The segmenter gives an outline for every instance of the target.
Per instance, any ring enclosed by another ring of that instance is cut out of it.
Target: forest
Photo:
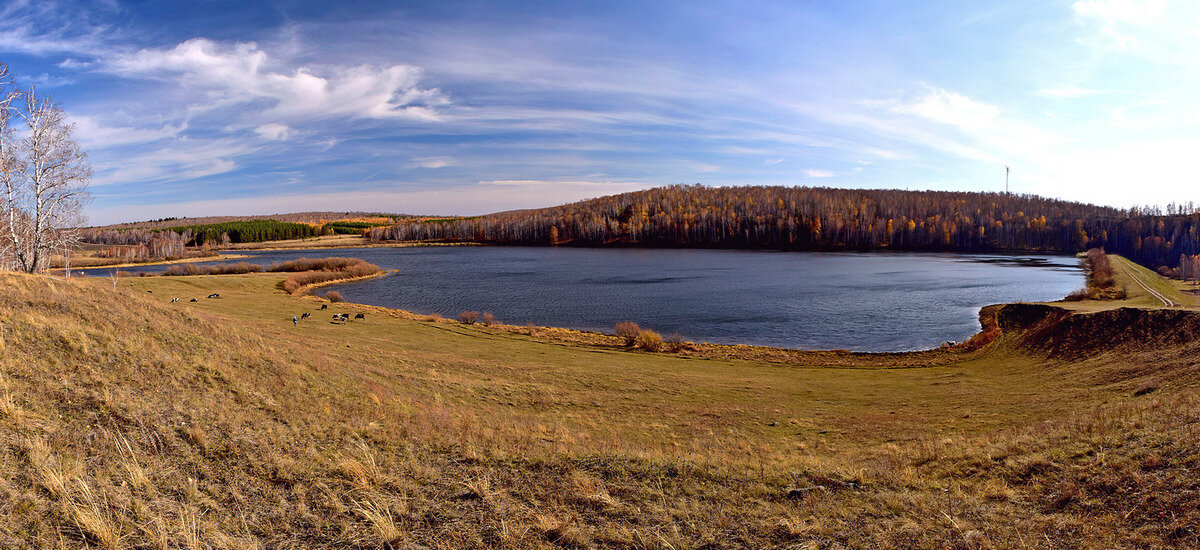
[[[205,224],[177,225],[155,228],[132,227],[128,228],[91,228],[82,231],[80,240],[84,242],[120,246],[146,246],[152,249],[157,246],[167,246],[173,250],[180,246],[196,247],[210,245],[250,242],[259,242],[314,237],[321,234],[321,227],[303,223],[283,222],[272,220],[247,220]]]
[[[497,244],[536,245],[722,248],[793,250],[867,250],[888,249],[914,251],[1079,253],[1097,245],[1151,267],[1173,267],[1182,255],[1200,254],[1200,214],[1193,205],[1121,209],[1053,199],[1027,194],[749,186],[717,187],[677,185],[602,197],[550,208],[513,211],[468,218],[401,220],[393,226],[370,229],[369,238],[379,241],[479,242]]]

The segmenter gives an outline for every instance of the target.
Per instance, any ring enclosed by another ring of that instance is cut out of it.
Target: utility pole
[[[1007,164],[1005,167],[1006,171],[1006,178],[1005,195],[1009,194],[1009,178],[1010,168]]]

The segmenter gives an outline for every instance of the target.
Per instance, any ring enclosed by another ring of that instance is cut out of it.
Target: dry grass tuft
[[[589,548],[593,545],[591,538],[583,531],[566,520],[561,520],[549,515],[537,514],[533,518],[534,527],[546,540],[557,545],[568,548]]]
[[[82,534],[99,546],[107,550],[120,548],[122,537],[107,509],[94,492],[88,483],[76,479],[77,497],[69,499],[64,503],[65,511]]]
[[[353,512],[371,524],[380,544],[386,549],[399,549],[405,538],[405,533],[397,522],[390,507],[380,505],[372,500],[366,500],[361,502],[355,501],[352,507]]]

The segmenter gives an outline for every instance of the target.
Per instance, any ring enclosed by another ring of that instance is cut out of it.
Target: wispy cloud
[[[835,177],[835,173],[827,170],[806,169],[802,171],[806,178],[830,178]]]
[[[439,89],[419,87],[421,69],[410,65],[370,66],[291,66],[287,61],[274,58],[254,43],[220,43],[202,38],[195,38],[166,49],[144,49],[128,54],[118,54],[103,60],[99,70],[127,77],[165,80],[197,93],[210,107],[265,102],[267,108],[258,116],[264,120],[302,121],[332,117],[437,120],[439,109],[450,101]]]

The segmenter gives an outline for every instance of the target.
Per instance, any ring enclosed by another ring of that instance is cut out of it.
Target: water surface
[[[1084,273],[1075,257],[893,253],[829,253],[705,250],[598,249],[470,246],[454,247],[376,248],[256,252],[257,258],[240,260],[264,264],[301,257],[354,256],[402,273],[393,276],[333,286],[349,301],[454,317],[462,310],[491,311],[500,322],[610,331],[617,321],[630,320],[663,333],[680,332],[687,340],[811,349],[849,349],[867,351],[899,351],[935,347],[946,341],[962,341],[978,331],[977,309],[992,303],[1055,300],[1084,285]],[[162,272],[163,265],[126,270]]]

